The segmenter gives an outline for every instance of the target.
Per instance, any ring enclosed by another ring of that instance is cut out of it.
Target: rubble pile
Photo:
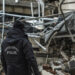
[[[75,56],[73,56],[69,59],[71,60],[65,61],[63,58],[61,61],[57,61],[51,60],[49,64],[43,64],[42,66],[41,75],[75,75]]]

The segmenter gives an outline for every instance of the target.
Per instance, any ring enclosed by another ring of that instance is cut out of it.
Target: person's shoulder
[[[2,42],[3,45],[6,41],[6,40],[5,38]]]
[[[24,47],[26,45],[32,45],[29,39],[25,38],[23,38],[23,43]]]
[[[6,42],[6,39],[4,39],[1,43],[1,47],[5,46]]]
[[[23,43],[25,44],[29,42],[30,41],[26,38],[22,38]]]
[[[29,40],[26,38],[20,38],[24,41],[22,42],[27,42]]]

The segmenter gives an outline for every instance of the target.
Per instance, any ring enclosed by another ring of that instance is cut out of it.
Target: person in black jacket
[[[39,72],[36,60],[34,56],[33,49],[31,43],[29,41],[27,36],[24,32],[23,27],[24,29],[24,24],[22,22],[18,21],[17,20],[14,24],[12,29],[8,31],[10,32],[7,33],[6,39],[2,42],[1,49],[2,49],[1,53],[1,57],[2,65],[6,75],[32,75],[32,73],[35,75],[39,75]]]

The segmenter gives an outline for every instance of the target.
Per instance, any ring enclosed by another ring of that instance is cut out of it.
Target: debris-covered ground
[[[72,56],[69,60],[63,59],[65,58],[61,59],[51,59],[49,63],[48,61],[48,64],[44,64],[40,66],[39,65],[39,69],[41,73],[41,75],[75,75],[75,56]]]

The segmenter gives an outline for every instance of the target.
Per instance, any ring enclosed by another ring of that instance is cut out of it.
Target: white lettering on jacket
[[[17,55],[18,51],[19,52],[18,48],[17,48],[14,46],[8,46],[5,50],[5,51],[7,54],[8,56],[8,54],[13,55]]]

